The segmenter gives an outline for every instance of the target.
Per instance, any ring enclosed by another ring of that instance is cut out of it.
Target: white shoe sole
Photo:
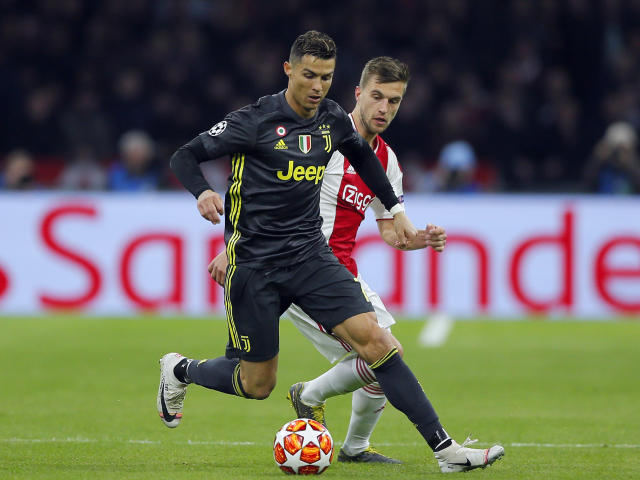
[[[157,408],[159,416],[165,425],[169,428],[175,428],[179,425],[182,418],[182,412],[170,413],[165,402],[165,394],[167,379],[165,377],[172,373],[173,368],[183,357],[182,355],[175,353],[170,353],[165,355],[159,360],[160,366],[160,382],[157,397]],[[181,356],[177,363],[172,361],[173,365],[168,365],[169,362],[176,358],[176,354]]]

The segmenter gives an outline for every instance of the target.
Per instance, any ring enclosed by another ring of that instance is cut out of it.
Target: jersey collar
[[[307,119],[302,117],[292,109],[292,108],[288,103],[285,96],[286,88],[277,94],[277,96],[279,99],[282,109],[286,115],[290,117],[297,122],[303,126],[315,122],[317,118],[324,99],[323,100],[316,111],[313,117]]]

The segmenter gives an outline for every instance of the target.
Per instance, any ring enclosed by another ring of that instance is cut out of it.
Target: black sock
[[[177,379],[181,382],[186,384],[191,383],[190,379],[188,377],[186,370],[189,363],[190,359],[185,358],[179,362],[174,368],[173,372]]]
[[[429,444],[433,451],[437,452],[452,445],[452,440],[448,435],[445,430],[441,428],[441,432],[439,433],[443,433],[446,437],[445,441],[444,439],[434,447],[433,447],[431,441]],[[438,434],[435,436],[439,438]]]
[[[432,405],[426,396],[421,386],[412,372],[400,356],[395,348],[369,367],[375,372],[378,381],[390,403],[396,408],[404,413],[415,426],[434,452],[451,445],[448,434],[444,430]]]
[[[186,377],[193,383],[221,392],[242,397],[249,398],[242,386],[239,373],[239,359],[229,359],[225,357],[217,357],[219,358],[198,361],[194,360],[189,362],[186,368]]]

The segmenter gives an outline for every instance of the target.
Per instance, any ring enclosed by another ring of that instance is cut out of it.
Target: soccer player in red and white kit
[[[375,379],[375,375],[368,366],[352,349],[349,345],[330,334],[294,303],[285,314],[331,363],[336,365],[322,375],[308,382],[300,382],[291,387],[289,397],[298,415],[312,415],[324,422],[324,406],[327,398],[352,391],[352,411],[348,433],[338,456],[338,461],[359,462],[401,463],[374,450],[370,445],[369,440],[386,404],[386,397]],[[360,276],[356,262],[352,255],[358,230],[365,217],[365,212],[370,206],[374,213],[382,239],[396,249],[396,237],[389,219],[393,218],[359,176],[344,156],[338,152],[333,155],[326,169],[321,192],[320,209],[323,220],[323,232],[336,256],[358,280],[374,307],[379,326],[389,328],[395,321],[376,292],[372,290]],[[376,57],[364,66],[359,85],[355,90],[356,104],[350,116],[355,129],[368,142],[380,161],[397,196],[403,199],[402,174],[396,155],[380,136],[390,124],[398,111],[409,80],[409,70],[405,64],[389,57]],[[444,229],[430,225],[402,249],[412,250],[430,247],[440,251],[445,247],[446,237]],[[394,339],[400,351],[402,345]]]
[[[347,436],[338,456],[338,462],[401,463],[374,450],[370,445],[369,440],[386,404],[386,398],[376,379],[375,374],[347,343],[333,335],[293,303],[284,315],[292,320],[294,324],[334,366],[322,375],[310,381],[297,383],[290,388],[288,397],[300,418],[313,418],[325,424],[325,399],[353,391],[351,417]],[[368,207],[374,211],[381,236],[386,243],[399,249],[391,215],[355,171],[347,159],[339,152],[335,152],[327,165],[320,194],[320,212],[323,219],[322,230],[336,257],[356,277],[374,308],[379,325],[388,329],[395,321],[379,297],[362,279],[352,255],[357,233]],[[359,86],[355,89],[356,105],[350,116],[353,126],[370,145],[378,157],[397,196],[402,199],[402,174],[396,155],[379,135],[386,130],[398,111],[409,80],[409,68],[403,62],[387,57],[378,57],[368,61],[362,72]],[[443,472],[466,470],[488,464],[482,459],[467,466],[465,455],[483,455],[485,451],[464,448],[454,442],[447,450],[447,459],[435,452]],[[446,234],[442,227],[428,225],[401,250],[412,250],[430,247],[439,252],[445,248]],[[210,274],[219,284],[223,285],[227,262],[223,251],[209,265]],[[449,457],[455,457],[459,448],[462,460],[458,466]],[[400,343],[393,337],[397,348],[402,352]]]

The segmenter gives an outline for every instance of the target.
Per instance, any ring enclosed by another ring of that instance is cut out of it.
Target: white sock
[[[370,437],[382,413],[386,403],[386,398],[382,392],[378,384],[375,383],[365,387],[369,392],[362,388],[354,392],[352,398],[352,412],[347,435],[342,448],[348,456],[354,456],[368,448]]]
[[[323,404],[328,398],[357,390],[361,387],[376,381],[375,375],[365,362],[359,357],[353,357],[340,362],[323,374],[316,378],[305,383],[301,396],[302,401],[307,404],[315,406]]]

